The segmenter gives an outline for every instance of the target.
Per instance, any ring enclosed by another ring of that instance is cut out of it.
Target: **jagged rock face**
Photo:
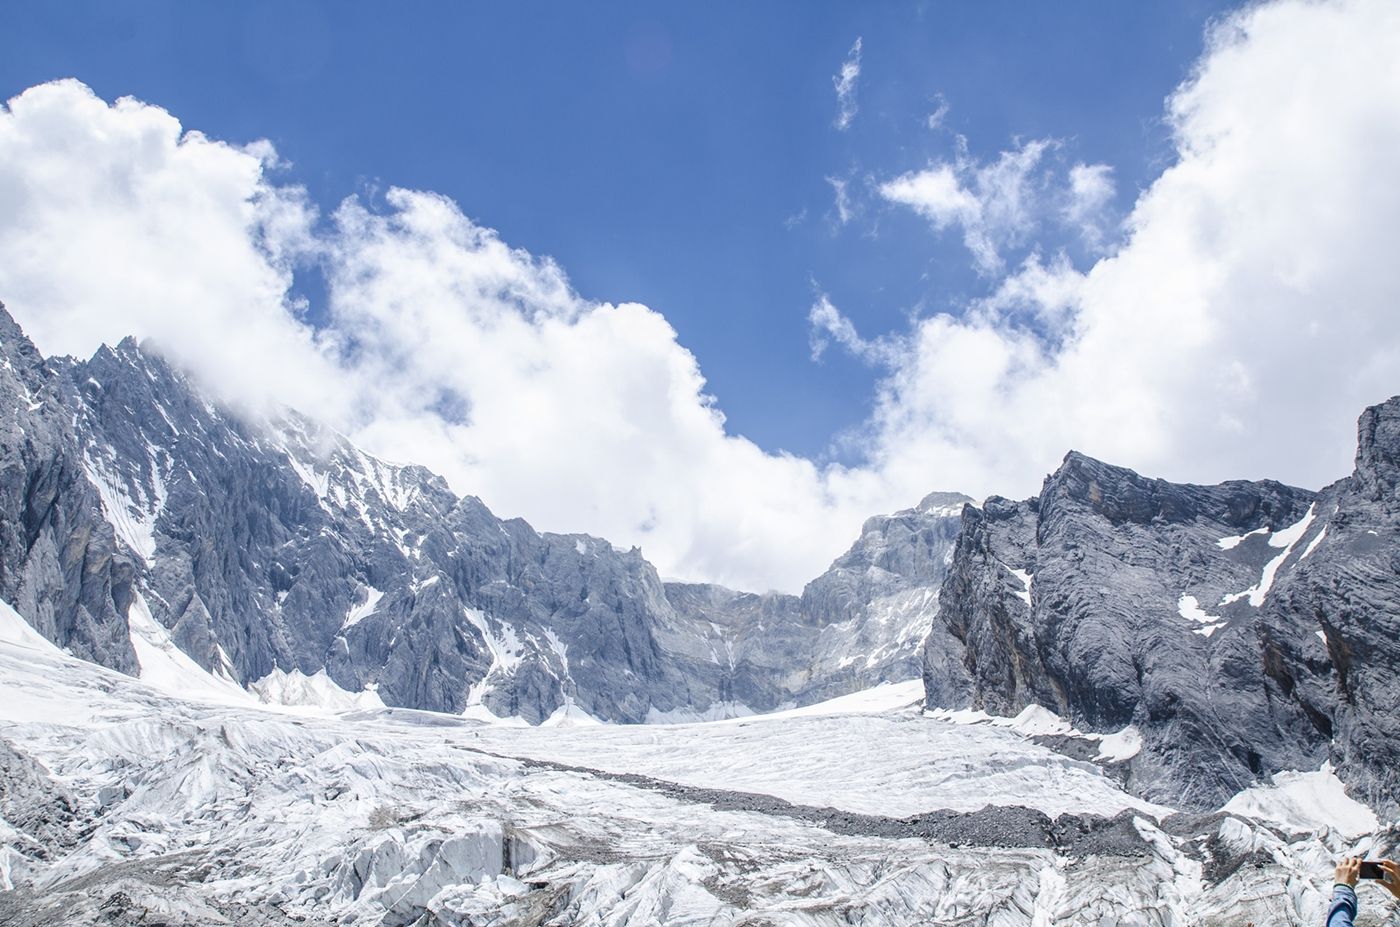
[[[127,547],[143,565],[140,587],[153,618],[202,666],[246,684],[275,671],[320,672],[351,692],[373,687],[388,704],[455,712],[478,702],[497,712],[539,721],[572,699],[587,712],[612,720],[643,720],[652,707],[669,709],[707,701],[714,694],[690,678],[684,656],[662,652],[652,631],[670,612],[658,577],[637,551],[623,553],[594,538],[541,535],[521,521],[501,521],[476,498],[458,498],[427,469],[384,464],[293,412],[264,429],[205,402],[193,386],[158,357],[129,340],[86,361],[54,363],[67,404],[75,412],[86,468]]]
[[[1357,796],[1392,812],[1400,805],[1400,464],[1400,396],[1366,410],[1360,419],[1355,473],[1323,491],[1317,503],[1320,540],[1307,560],[1280,576],[1265,605],[1270,634],[1265,642],[1265,668],[1279,688],[1318,716],[1318,723],[1330,737],[1330,759]]]
[[[802,608],[811,623],[821,628],[818,663],[824,667],[821,694],[825,697],[887,680],[916,678],[921,671],[920,648],[939,606],[939,590],[948,571],[965,508],[971,507],[972,499],[957,493],[932,493],[913,509],[868,519],[857,542],[827,572],[807,585],[801,597]]]
[[[1036,498],[1019,503],[995,498],[966,514],[941,595],[944,604],[924,649],[924,679],[930,707],[980,707],[997,714],[1014,714],[1029,704],[1042,704],[1089,730],[1110,731],[1135,724],[1146,745],[1125,767],[1130,786],[1145,797],[1197,808],[1215,807],[1247,784],[1281,769],[1315,769],[1329,759],[1381,805],[1396,798],[1396,672],[1400,667],[1400,582],[1397,578],[1396,466],[1400,442],[1400,398],[1363,415],[1357,474],[1318,494],[1269,482],[1193,486],[1164,483],[1072,452]]]
[[[206,670],[245,686],[276,673],[326,674],[350,693],[372,688],[389,705],[458,712],[473,705],[536,722],[569,705],[614,722],[769,709],[917,674],[918,641],[931,617],[962,498],[931,497],[918,509],[870,521],[860,542],[800,598],[663,582],[637,550],[621,551],[596,537],[541,534],[521,520],[501,521],[474,497],[457,498],[443,480],[421,467],[391,465],[363,453],[341,437],[290,411],[270,423],[211,404],[193,382],[131,338],[86,360],[45,360],[2,310],[0,389],[13,398],[0,475],[0,593],[46,636],[82,656],[131,674],[139,671],[126,619],[133,608],[149,633],[167,637]]]
[[[112,528],[104,518],[97,495],[86,479],[78,447],[65,420],[65,410],[53,381],[36,349],[0,305],[0,405],[7,411],[0,419],[0,563],[0,598],[13,603],[42,634],[77,655],[128,672],[136,668],[136,657],[128,636],[126,614],[131,601],[134,565],[118,548]]]

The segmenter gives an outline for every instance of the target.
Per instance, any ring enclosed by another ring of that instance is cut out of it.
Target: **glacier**
[[[892,684],[772,715],[686,724],[511,727],[412,709],[374,707],[312,713],[238,697],[190,699],[65,654],[0,603],[0,761],[5,789],[0,805],[0,923],[500,925],[954,925],[1317,923],[1322,915],[1334,856],[1393,847],[1396,831],[1347,795],[1329,769],[1275,777],[1283,802],[1256,788],[1212,815],[1185,815],[1127,794],[1114,778],[1114,763],[1075,759],[1045,744],[1046,719],[946,718],[922,711],[918,683]]]

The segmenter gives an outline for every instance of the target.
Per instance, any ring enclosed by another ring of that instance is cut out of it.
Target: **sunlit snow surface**
[[[1066,812],[1087,812],[1111,817],[1126,808],[1162,815],[1171,811],[1136,799],[1123,792],[1094,765],[1063,756],[998,727],[956,725],[922,716],[913,704],[922,699],[921,683],[878,688],[822,711],[822,707],[727,722],[665,726],[608,726],[584,730],[499,729],[480,732],[479,742],[496,753],[541,758],[618,773],[635,773],[698,787],[764,793],[798,804],[822,806],[865,814],[899,817],[940,809],[975,811],[989,804],[1019,804],[1036,808],[1053,817]],[[867,697],[886,710],[875,714],[866,712]],[[890,702],[911,707],[888,710]]]
[[[55,812],[63,837],[41,858],[18,828],[33,820],[0,821],[0,923],[105,923],[124,911],[173,924],[670,925],[774,925],[1319,923],[1335,854],[1374,847],[1329,833],[1284,840],[1281,831],[1234,816],[1211,824],[1218,847],[1273,862],[1240,866],[1216,884],[1154,809],[1122,793],[1097,766],[1051,753],[1020,732],[1064,725],[1042,710],[999,723],[971,716],[948,721],[919,714],[916,685],[889,686],[777,716],[693,725],[514,729],[401,709],[303,717],[250,704],[182,701],[125,677],[65,656],[0,606],[0,736],[46,768],[73,812]],[[1068,855],[1044,848],[973,846],[831,828],[823,812],[803,818],[726,789],[891,818],[940,808],[975,809],[987,803],[1106,814],[1127,808],[1133,853]],[[1309,808],[1338,812],[1336,780],[1324,772],[1306,780]],[[1136,749],[1127,731],[1101,739],[1106,752]],[[39,788],[24,807],[47,807]]]

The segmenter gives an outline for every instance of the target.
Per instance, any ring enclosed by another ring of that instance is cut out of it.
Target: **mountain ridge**
[[[387,704],[449,712],[483,711],[537,723],[562,712],[618,721],[765,710],[917,675],[917,643],[910,632],[882,657],[842,666],[846,640],[862,636],[861,602],[911,585],[895,574],[847,591],[839,603],[819,591],[807,597],[758,596],[770,620],[749,627],[749,594],[730,593],[708,600],[685,584],[665,584],[637,549],[623,551],[596,537],[537,532],[522,519],[499,519],[475,496],[456,497],[441,478],[420,466],[388,464],[292,410],[260,423],[209,402],[188,378],[132,337],[99,349],[90,360],[43,359],[8,317],[9,344],[56,401],[49,413],[15,406],[17,418],[40,416],[93,489],[80,504],[90,521],[114,535],[113,562],[132,592],[111,604],[110,633],[121,638],[125,614],[137,603],[201,668],[245,687],[274,673],[322,674],[349,693],[371,692]],[[906,628],[925,624],[937,573],[919,577],[925,595],[899,604]],[[88,648],[95,660],[132,673],[136,660]],[[912,516],[951,535],[956,518],[943,512]],[[45,635],[67,647],[73,635],[49,628]],[[33,462],[15,459],[10,469],[29,474]]]
[[[1201,485],[1168,483],[1070,450],[1037,496],[1021,501],[933,492],[909,510],[867,518],[855,543],[797,595],[746,593],[706,584],[665,582],[637,548],[624,551],[597,537],[537,532],[522,519],[498,519],[477,496],[459,496],[425,467],[385,463],[293,410],[257,424],[207,401],[185,375],[130,337],[83,360],[42,357],[0,306],[0,398],[15,410],[0,437],[0,591],[44,637],[82,657],[134,675],[144,671],[135,649],[173,647],[214,678],[271,698],[331,687],[339,700],[526,721],[673,721],[721,718],[820,701],[886,682],[922,676],[928,709],[976,709],[1008,718],[1039,705],[1084,731],[1139,746],[1089,759],[1114,768],[1136,795],[1203,811],[1275,773],[1330,765],[1375,807],[1396,806],[1396,700],[1386,687],[1400,665],[1400,396],[1361,414],[1355,473],[1317,492],[1266,480]]]

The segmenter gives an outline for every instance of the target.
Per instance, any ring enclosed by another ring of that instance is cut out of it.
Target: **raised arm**
[[[1326,921],[1326,927],[1353,927],[1358,908],[1357,898],[1354,887],[1358,879],[1362,860],[1358,857],[1349,857],[1342,860],[1336,868],[1334,890]]]

